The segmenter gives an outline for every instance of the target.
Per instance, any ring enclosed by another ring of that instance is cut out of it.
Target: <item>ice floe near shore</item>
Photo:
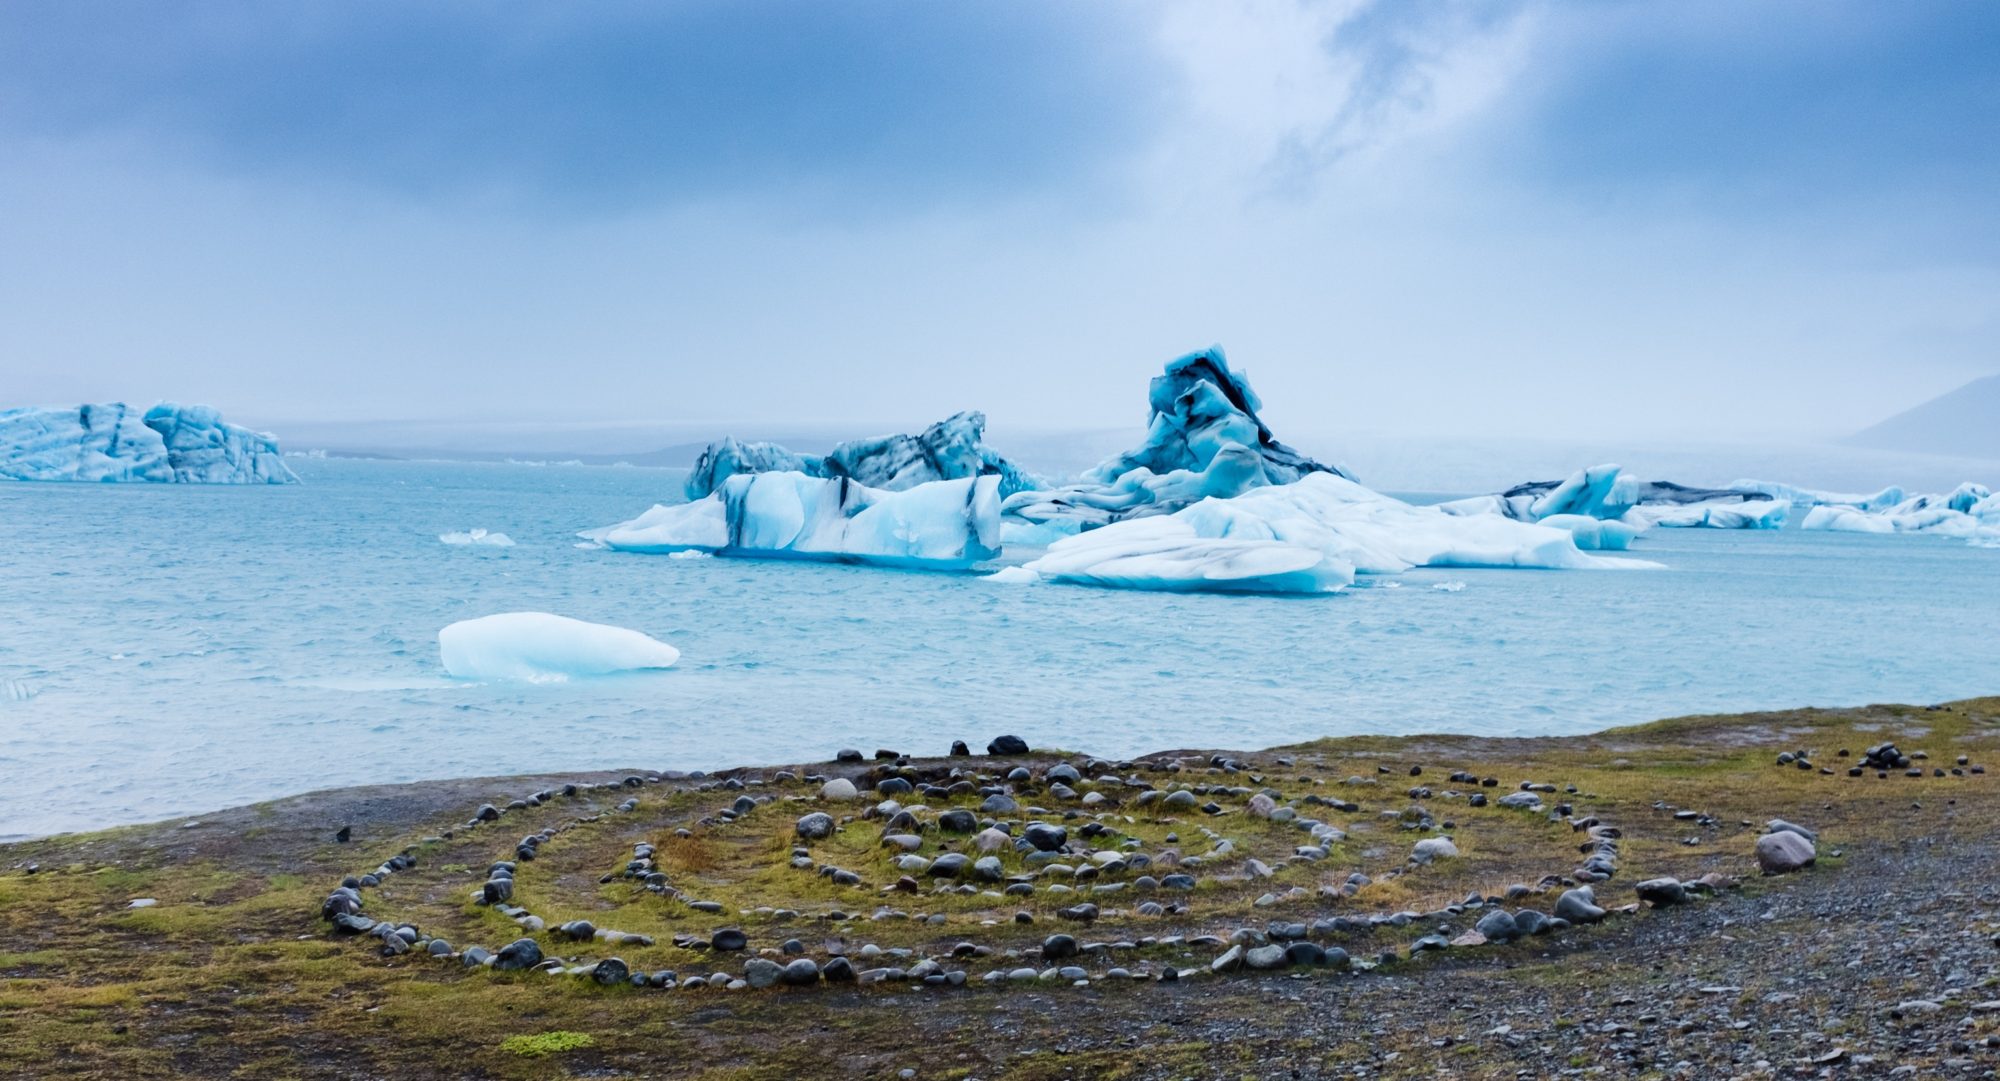
[[[678,650],[636,630],[589,622],[543,612],[515,612],[498,614],[453,623],[440,630],[438,637],[442,664],[450,675],[463,679],[519,681],[545,683],[632,670],[668,668],[678,661]]]
[[[690,501],[706,497],[731,476],[772,472],[794,472],[817,478],[847,478],[867,487],[899,492],[930,482],[988,475],[997,476],[1002,497],[1038,486],[1038,481],[983,443],[985,414],[970,410],[955,414],[915,435],[897,434],[841,442],[825,457],[802,456],[770,442],[743,443],[729,437],[705,447],[684,487]]]
[[[717,555],[845,561],[924,568],[965,568],[1000,555],[999,492],[1001,478],[994,474],[930,482],[900,491],[871,488],[845,477],[816,477],[798,472],[766,472],[728,476],[712,494],[688,503],[656,506],[631,521],[578,534],[585,539],[615,550],[646,553],[709,552]]]
[[[219,411],[209,407],[161,403],[141,414],[121,402],[58,408],[25,408],[0,410],[0,480],[49,481],[256,484],[295,483],[298,479],[285,463],[274,437],[222,421]]]
[[[1038,579],[1165,591],[1334,592],[1353,583],[1357,574],[1393,574],[1419,566],[1557,568],[1651,567],[1656,564],[1585,554],[1566,530],[1518,521],[1495,514],[1453,514],[1391,498],[1331,472],[1313,472],[1293,483],[1257,488],[1230,499],[1209,498],[1169,515],[1132,518],[1064,538],[1021,569]],[[1007,580],[1030,580],[1026,574],[1008,574]]]

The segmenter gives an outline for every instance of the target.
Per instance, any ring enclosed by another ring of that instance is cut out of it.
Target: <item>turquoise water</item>
[[[1415,571],[1388,587],[1313,598],[1143,594],[815,564],[672,559],[576,549],[573,531],[628,518],[680,489],[674,470],[293,460],[305,484],[281,488],[0,484],[0,836],[21,836],[175,816],[319,787],[555,768],[702,768],[827,757],[842,746],[942,753],[954,737],[981,746],[996,733],[1113,756],[1176,747],[1252,747],[1353,732],[1569,733],[1691,712],[1961,697],[2000,690],[2000,553],[1933,538],[1655,530],[1633,553],[1668,564],[1662,572]],[[436,630],[458,618],[530,608],[642,629],[683,651],[674,670],[551,686],[473,685],[446,678],[438,664]],[[513,549],[446,547],[436,534],[478,526],[512,535]]]

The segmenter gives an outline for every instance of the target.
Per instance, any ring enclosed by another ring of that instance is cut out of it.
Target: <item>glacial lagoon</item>
[[[0,836],[17,837],[172,817],[313,788],[546,769],[702,768],[823,758],[855,740],[926,753],[1012,731],[1035,743],[1117,756],[1174,747],[1253,747],[1356,732],[1571,733],[1695,712],[1950,698],[1988,692],[2000,677],[2000,553],[1944,538],[1781,531],[1650,530],[1629,554],[1667,565],[1661,572],[1422,569],[1317,597],[1141,593],[822,563],[670,558],[577,548],[574,533],[679,497],[683,470],[292,459],[304,484],[268,487],[10,484],[0,494]],[[537,609],[644,631],[681,651],[675,668],[552,685],[455,681],[441,667],[436,632],[462,618]],[[438,536],[477,528],[507,533],[514,546],[444,544]]]

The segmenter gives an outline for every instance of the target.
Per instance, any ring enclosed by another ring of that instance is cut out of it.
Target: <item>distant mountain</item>
[[[2000,374],[1976,380],[1942,396],[1894,416],[1842,440],[1851,445],[2000,461]]]

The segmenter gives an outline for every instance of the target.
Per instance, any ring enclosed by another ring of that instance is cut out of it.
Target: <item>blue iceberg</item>
[[[1645,482],[1626,474],[1614,463],[1583,469],[1561,481],[1527,482],[1500,493],[1448,502],[1439,506],[1452,514],[1500,514],[1519,521],[1540,522],[1558,519],[1558,523],[1589,534],[1586,540],[1609,547],[1628,545],[1632,537],[1587,526],[1584,520],[1618,521],[1639,532],[1651,527],[1680,528],[1773,529],[1783,527],[1792,503],[1768,492],[1736,487],[1720,489],[1694,487],[1670,482]]]
[[[1078,531],[1129,518],[1169,514],[1206,499],[1231,499],[1257,488],[1290,484],[1315,473],[1353,479],[1336,467],[1317,462],[1277,440],[1257,414],[1263,406],[1244,374],[1231,369],[1219,345],[1175,359],[1149,385],[1149,431],[1141,446],[1102,462],[1073,485],[1010,494],[1003,503],[1011,541],[1048,543]]]
[[[992,474],[929,482],[899,491],[872,488],[845,477],[816,477],[800,472],[744,473],[727,478],[710,495],[683,504],[658,505],[631,521],[578,534],[597,545],[620,551],[669,554],[695,550],[722,556],[827,560],[934,569],[960,569],[997,558],[1001,547],[999,476]]]
[[[846,478],[871,488],[900,491],[931,482],[989,475],[997,476],[1002,497],[1038,486],[1038,481],[983,443],[985,414],[968,410],[954,415],[914,435],[899,434],[852,440],[838,444],[827,456],[817,458],[796,454],[773,442],[744,443],[728,437],[705,448],[685,484],[689,500],[705,498],[731,476],[771,472],[794,472],[817,478]]]
[[[1858,505],[1825,504],[1812,508],[1801,525],[1806,530],[1885,534],[1924,534],[1965,540],[1979,547],[2000,547],[2000,496],[1995,496],[1986,486],[1968,482],[1948,493],[1913,496],[1887,507],[1872,510]]]
[[[295,483],[298,479],[285,464],[274,437],[222,421],[219,411],[209,407],[160,403],[141,415],[121,402],[58,408],[27,408],[0,410],[0,480],[47,481],[253,484]]]

